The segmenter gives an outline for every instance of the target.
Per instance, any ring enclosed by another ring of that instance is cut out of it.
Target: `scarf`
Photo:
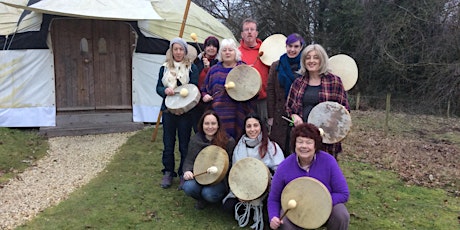
[[[278,75],[278,79],[281,86],[284,88],[285,92],[285,97],[286,99],[289,93],[290,87],[290,86],[297,76],[297,74],[292,71],[291,67],[292,65],[296,65],[300,67],[300,57],[301,57],[300,53],[294,58],[289,58],[285,52],[280,58],[279,64],[277,68]]]
[[[255,147],[261,142],[262,138],[262,133],[261,133],[257,136],[258,137],[253,139],[251,138],[250,138],[246,135],[245,135],[241,138],[243,138],[243,143],[245,143],[245,145],[249,148],[253,148]]]
[[[178,81],[183,85],[189,83],[190,78],[189,77],[189,68],[187,68],[186,64],[182,62],[178,62],[174,61],[174,68],[168,68],[167,63],[163,64],[163,66],[165,66],[163,75],[162,82],[165,87],[168,87],[174,89],[178,86]]]

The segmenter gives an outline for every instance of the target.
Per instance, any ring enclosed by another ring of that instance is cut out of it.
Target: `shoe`
[[[203,200],[197,200],[194,206],[195,209],[199,210],[203,210],[206,206],[207,202]]]
[[[171,172],[165,172],[162,179],[161,183],[161,187],[165,189],[170,187],[172,183],[173,175],[172,177]]]
[[[180,181],[179,185],[177,189],[177,190],[181,191],[179,190],[183,190],[183,186],[185,182],[184,178],[182,177],[184,176],[180,176]]]

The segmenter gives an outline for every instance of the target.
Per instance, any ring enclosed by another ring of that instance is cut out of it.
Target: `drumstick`
[[[199,176],[205,174],[213,174],[217,173],[218,169],[216,166],[212,166],[210,167],[204,172],[196,174],[194,174],[194,177]]]
[[[291,200],[290,199],[288,203],[288,207],[287,209],[280,218],[281,221],[290,210],[295,208],[297,205],[296,201],[292,199]]]
[[[284,116],[282,116],[283,119],[291,123],[288,125],[292,125],[291,126],[295,123],[294,122],[293,118],[292,120]]]
[[[200,45],[199,46],[197,39],[198,41],[197,36],[197,34],[195,33],[191,33],[190,37],[191,35],[191,37],[195,42],[199,49],[200,53],[202,53],[202,51]]]
[[[186,88],[182,88],[179,92],[175,91],[174,94],[179,94],[183,97],[186,97],[188,94],[189,93],[187,89]]]

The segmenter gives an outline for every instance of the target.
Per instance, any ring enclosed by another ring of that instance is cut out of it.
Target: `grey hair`
[[[321,45],[317,44],[311,44],[306,47],[303,51],[301,55],[301,61],[300,59],[301,69],[297,72],[303,76],[307,71],[308,73],[305,63],[306,58],[309,52],[314,51],[316,51],[319,56],[320,60],[321,64],[320,62],[319,74],[323,74],[328,72],[329,70],[329,58],[325,50]]]
[[[241,61],[241,59],[242,55],[240,50],[238,48],[236,43],[233,39],[227,38],[222,40],[220,46],[217,56],[218,61],[222,62],[222,52],[224,48],[230,48],[234,49],[236,54],[235,59],[236,62]]]

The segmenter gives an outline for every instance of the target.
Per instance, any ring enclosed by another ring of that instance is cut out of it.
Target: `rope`
[[[239,226],[241,227],[245,227],[249,222],[250,215],[251,213],[251,209],[254,210],[254,214],[253,218],[254,224],[249,228],[257,230],[263,230],[264,226],[263,217],[263,206],[262,199],[258,199],[250,202],[238,202],[235,206],[235,218],[237,221]],[[240,208],[244,208],[244,212],[240,215],[239,216],[238,212]]]

